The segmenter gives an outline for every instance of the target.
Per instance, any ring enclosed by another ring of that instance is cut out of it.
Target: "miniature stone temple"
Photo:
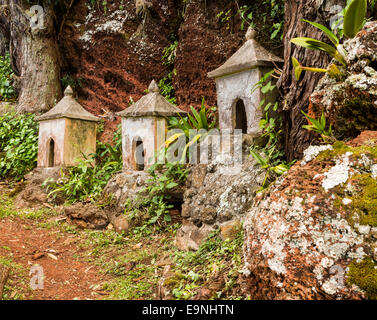
[[[267,102],[273,99],[273,94],[265,97],[259,88],[254,91],[254,86],[258,83],[266,72],[271,71],[275,64],[283,62],[283,60],[269,52],[264,48],[254,39],[256,32],[250,28],[246,34],[246,41],[244,45],[221,66],[215,70],[208,73],[208,76],[215,79],[217,88],[217,96],[219,115],[219,124],[221,130],[229,130],[232,132],[236,129],[240,129],[245,134],[257,134],[259,131],[259,122],[263,115],[259,107],[260,103],[265,98]]]
[[[123,111],[117,114],[122,117],[122,136],[123,166],[125,170],[132,170],[141,171],[154,163],[156,159],[155,154],[165,142],[167,127],[167,117],[181,115],[185,115],[186,113],[168,102],[159,92],[159,88],[154,80],[149,84],[149,93],[143,97],[133,105]]]
[[[72,87],[68,86],[65,91],[63,99],[53,108],[46,113],[35,119],[40,122],[39,131],[38,160],[38,167],[42,168],[63,167],[74,166],[76,159],[86,157],[96,152],[96,129],[99,119],[87,111],[74,99]]]

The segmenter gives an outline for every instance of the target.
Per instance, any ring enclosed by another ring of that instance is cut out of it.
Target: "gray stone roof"
[[[218,68],[208,73],[208,77],[212,78],[216,78],[231,74],[241,72],[253,68],[260,66],[270,66],[274,63],[280,63],[284,61],[282,59],[269,52],[264,48],[254,39],[256,34],[253,29],[249,29],[246,35],[246,40],[245,44],[222,65]]]
[[[122,111],[116,114],[122,117],[132,117],[155,116],[160,116],[165,117],[174,116],[178,114],[182,115],[186,115],[186,112],[176,107],[170,103],[159,93],[159,89],[157,84],[153,79],[148,88],[149,89],[149,93],[143,97],[134,104]]]
[[[90,113],[83,108],[73,97],[73,90],[69,85],[65,90],[63,99],[58,102],[55,107],[50,110],[44,114],[36,118],[37,121],[49,120],[63,118],[79,119],[80,120],[93,121],[98,122],[100,119]]]

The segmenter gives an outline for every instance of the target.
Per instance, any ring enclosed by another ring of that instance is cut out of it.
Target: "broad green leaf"
[[[348,38],[352,38],[356,36],[356,34],[360,31],[363,26],[367,10],[367,0],[353,0],[348,7],[345,13],[344,19],[343,26],[344,35],[348,37]]]
[[[203,126],[200,114],[198,113],[194,107],[190,106],[191,111],[193,114],[196,120],[198,126],[197,127],[198,130],[202,128],[203,128]]]
[[[259,165],[263,166],[267,166],[268,164],[268,162],[264,159],[256,152],[254,150],[250,150],[250,153],[257,162]]]
[[[312,38],[302,37],[298,37],[300,38],[295,38],[291,39],[291,42],[297,45],[310,49],[323,51],[333,56],[335,56],[337,51],[334,47],[321,41]]]
[[[177,185],[178,187],[178,183],[172,182],[166,185],[167,190],[168,189],[172,189],[176,187]]]
[[[305,22],[306,22],[314,26],[324,32],[333,44],[336,46],[339,44],[339,40],[337,36],[330,30],[326,27],[321,24],[314,22],[309,21],[304,19],[301,20]]]

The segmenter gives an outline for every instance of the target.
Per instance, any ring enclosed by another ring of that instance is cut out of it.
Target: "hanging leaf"
[[[364,23],[367,10],[367,0],[353,0],[348,7],[345,14],[344,19],[343,28],[344,26],[344,35],[350,38],[355,37],[358,32],[362,29]]]

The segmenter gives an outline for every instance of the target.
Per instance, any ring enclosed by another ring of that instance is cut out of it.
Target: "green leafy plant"
[[[272,172],[278,175],[279,176],[283,174],[288,171],[291,165],[292,164],[279,163],[281,164],[275,165],[271,165],[271,159],[270,161],[273,151],[274,153],[274,149],[270,149],[270,154],[267,155],[267,157],[262,157],[259,153],[252,149],[251,148],[250,153],[257,162],[262,168],[267,170],[261,189],[262,191],[266,188],[268,180]]]
[[[189,137],[189,131],[193,129],[199,130],[204,129],[208,131],[216,127],[217,119],[215,115],[216,107],[209,108],[207,109],[205,105],[205,100],[203,96],[201,106],[199,113],[192,105],[190,108],[191,113],[189,113],[187,117],[173,117],[169,118],[169,129],[181,129],[185,134],[188,139]]]
[[[169,72],[167,76],[163,78],[159,81],[158,86],[159,86],[161,95],[165,97],[170,103],[175,104],[176,104],[175,90],[174,89],[172,82],[173,76],[176,75],[176,70],[174,69],[170,72]]]
[[[365,23],[365,18],[367,11],[367,0],[353,0],[349,5],[344,15],[343,30],[345,36],[349,38],[355,37],[357,33],[361,30]]]
[[[280,176],[288,170],[292,164],[288,164],[284,161],[285,155],[280,141],[282,132],[282,121],[281,117],[277,112],[279,104],[278,101],[272,102],[267,102],[264,98],[260,103],[259,108],[262,109],[265,115],[263,119],[259,122],[259,126],[262,132],[262,138],[266,138],[267,140],[266,144],[262,147],[255,145],[250,148],[250,154],[263,169],[267,169],[267,173],[261,188],[261,190],[265,189],[272,172]],[[272,78],[278,78],[282,70],[274,69],[264,75],[258,83],[254,86],[253,91],[259,88],[263,94],[267,95],[272,93],[272,92],[276,87],[273,83]],[[273,112],[273,116],[269,115]]]
[[[255,146],[253,148],[254,152],[262,152],[269,155],[270,162],[273,166],[281,163],[285,157],[282,147],[281,141],[282,127],[282,117],[277,113],[279,104],[277,100],[273,102],[262,99],[260,103],[259,108],[263,110],[264,118],[259,122],[259,126],[262,132],[262,138],[267,139],[266,145],[262,148]],[[267,96],[275,90],[276,86],[273,82],[271,78],[278,78],[282,70],[274,69],[264,75],[258,83],[254,86],[253,91],[259,88],[263,94]]]
[[[167,47],[163,51],[161,60],[163,65],[169,68],[169,73],[163,78],[159,81],[158,85],[160,89],[160,93],[172,104],[176,104],[175,91],[173,85],[173,78],[176,74],[176,69],[174,68],[174,64],[176,56],[176,52],[178,47],[178,41],[173,39],[173,42]]]
[[[169,120],[169,129],[180,129],[183,133],[176,134],[171,137],[166,141],[165,146],[167,148],[175,142],[179,138],[183,135],[186,137],[187,143],[183,151],[181,161],[184,162],[189,147],[198,141],[203,140],[207,136],[210,131],[216,127],[217,123],[217,119],[215,115],[216,109],[215,107],[209,108],[207,109],[205,105],[205,100],[203,96],[201,107],[199,113],[195,108],[190,105],[191,114],[189,113],[187,117],[181,117],[179,114],[179,118],[175,117],[171,117]],[[190,136],[190,130],[195,130],[199,131],[202,130],[202,132],[199,132],[193,137]]]
[[[0,177],[4,178],[9,177],[13,178],[15,180],[20,180],[36,166],[38,150],[38,124],[35,120],[35,116],[31,114],[18,115],[14,112],[8,112],[0,116]]]
[[[240,20],[240,30],[243,31],[248,28],[252,28],[257,30],[259,34],[263,34],[263,39],[271,39],[270,43],[275,46],[280,45],[283,36],[284,14],[284,0],[267,0],[257,1],[249,5],[239,5],[238,1],[234,0],[232,8],[222,11],[217,14],[218,21],[225,26],[226,29],[231,33],[235,32],[236,21]]]
[[[309,116],[303,110],[302,112],[307,119],[312,124],[308,125],[304,125],[303,128],[309,130],[309,131],[313,131],[319,134],[324,142],[327,143],[334,143],[336,140],[333,135],[332,127],[331,123],[328,129],[326,129],[327,125],[326,124],[326,119],[323,113],[322,114],[320,119],[318,120]]]
[[[137,231],[142,231],[151,225],[157,224],[161,226],[171,222],[171,217],[168,211],[174,208],[174,206],[171,202],[171,196],[169,195],[169,191],[185,183],[188,174],[188,170],[186,166],[177,162],[175,163],[169,162],[165,164],[155,163],[147,170],[151,178],[147,181],[148,185],[141,193],[145,192],[148,196],[141,202],[140,207],[131,209],[131,218],[135,218],[139,214],[145,209],[147,212],[148,219],[143,224]]]
[[[178,41],[176,40],[163,50],[162,61],[164,66],[165,65],[169,66],[173,65],[176,57],[176,53],[178,46]]]
[[[291,42],[302,47],[313,50],[317,50],[325,52],[334,58],[341,66],[346,67],[348,62],[345,60],[346,53],[340,42],[339,37],[332,31],[326,27],[320,24],[306,20],[301,20],[312,25],[322,31],[328,38],[331,41],[332,45],[326,43],[312,38],[302,37],[292,39]],[[364,25],[367,7],[367,0],[352,0],[344,11],[343,31],[344,35],[349,38],[353,38],[362,28]],[[313,68],[302,66],[297,59],[293,57],[292,62],[294,67],[296,79],[299,80],[300,77],[303,70],[318,72],[325,72],[329,73],[331,77],[340,78],[343,74],[333,62],[328,69]]]
[[[10,56],[8,51],[5,56],[0,56],[0,99],[3,101],[11,101],[15,99],[16,97],[16,91],[12,84],[13,82],[13,78],[14,74],[10,63]]]

